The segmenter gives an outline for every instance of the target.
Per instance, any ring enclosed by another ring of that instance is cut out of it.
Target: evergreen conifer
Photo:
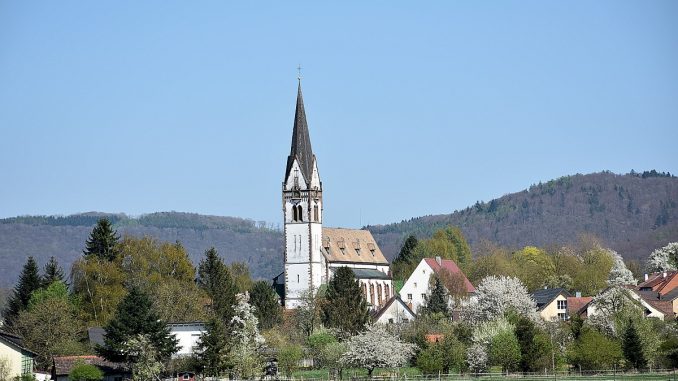
[[[214,317],[207,320],[205,332],[201,335],[197,345],[197,355],[198,363],[204,375],[214,377],[221,376],[228,366],[228,359],[229,351],[228,334],[225,326],[220,318]]]
[[[206,291],[212,302],[211,307],[214,314],[221,319],[225,326],[229,324],[234,314],[233,307],[236,302],[236,296],[238,289],[234,282],[229,270],[214,248],[211,248],[205,252],[205,257],[201,260],[198,270],[198,285]]]
[[[632,366],[635,369],[639,370],[644,369],[647,365],[647,361],[645,358],[643,351],[642,343],[634,322],[630,318],[622,336],[622,347],[624,356],[628,364]]]
[[[359,285],[352,270],[347,267],[339,267],[335,273],[333,278],[328,284],[326,295],[326,302],[322,307],[322,316],[324,325],[329,328],[336,328],[345,333],[355,334],[363,330],[369,318],[367,304]]]
[[[86,257],[94,256],[104,260],[110,261],[114,260],[117,255],[116,245],[120,238],[113,229],[109,220],[105,218],[101,218],[97,223],[86,242],[86,248],[83,252]]]
[[[35,260],[32,256],[29,256],[23,268],[18,281],[11,296],[8,301],[7,306],[3,314],[5,326],[11,328],[13,325],[20,312],[24,310],[28,307],[29,301],[32,293],[40,288],[42,284],[38,271],[38,266]]]
[[[127,341],[139,335],[146,336],[157,351],[160,360],[169,359],[171,355],[177,351],[178,340],[171,335],[166,323],[160,320],[158,315],[152,308],[151,300],[146,294],[136,287],[132,287],[118,306],[114,317],[105,328],[104,346],[97,347],[97,352],[107,359],[114,362],[130,362],[131,358],[125,351]]]
[[[425,303],[422,307],[422,311],[424,315],[428,315],[439,314],[445,317],[450,317],[449,300],[446,289],[438,277],[434,275],[434,286],[431,291],[430,295],[425,295]]]
[[[395,279],[403,279],[411,271],[411,267],[413,266],[416,259],[414,254],[414,250],[418,243],[417,238],[413,235],[409,235],[403,244],[398,255],[393,262],[393,274]]]
[[[271,285],[264,281],[255,282],[250,292],[250,304],[255,307],[255,314],[259,321],[259,328],[263,330],[272,328],[274,326],[280,323],[282,319],[281,312],[281,308],[278,301],[278,297]]]
[[[42,287],[46,288],[53,283],[57,281],[63,282],[64,284],[68,285],[65,281],[65,277],[63,269],[58,263],[55,257],[53,255],[45,266],[43,275],[41,279]]]

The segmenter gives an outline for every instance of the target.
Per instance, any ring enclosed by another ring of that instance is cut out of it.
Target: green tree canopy
[[[214,314],[220,318],[224,324],[229,325],[234,313],[233,306],[236,302],[236,296],[238,289],[228,268],[223,261],[218,255],[216,249],[212,248],[205,252],[205,256],[201,261],[198,268],[198,284],[207,294],[211,300],[211,309]]]
[[[110,222],[107,218],[102,218],[97,223],[86,242],[86,247],[83,253],[86,257],[93,256],[103,260],[111,261],[115,259],[117,255],[116,245],[120,238],[115,231],[114,231]]]
[[[104,346],[98,347],[97,351],[108,360],[118,362],[129,362],[133,361],[132,355],[125,351],[125,345],[131,339],[140,335],[146,336],[157,351],[159,359],[167,359],[177,351],[177,339],[170,335],[169,329],[152,308],[152,304],[147,294],[137,287],[132,287],[117,307],[115,315],[105,328]]]
[[[24,310],[28,307],[29,301],[32,293],[40,288],[42,284],[38,271],[38,266],[35,260],[32,256],[29,256],[23,268],[18,281],[11,296],[8,301],[7,306],[3,314],[4,318],[4,323],[6,327],[12,327],[20,312]]]
[[[345,333],[355,334],[363,330],[368,321],[369,317],[367,305],[362,292],[352,270],[347,267],[340,267],[336,271],[333,277],[328,284],[326,296],[326,302],[322,306],[322,319],[326,327],[336,328]]]
[[[55,257],[51,256],[49,261],[46,263],[41,280],[42,280],[42,286],[47,287],[54,282],[58,281],[63,283],[67,285],[63,269],[58,263]]]
[[[264,281],[256,281],[253,285],[250,292],[250,304],[255,307],[255,314],[258,319],[260,329],[269,329],[281,323],[282,319],[282,314],[281,307],[278,301],[278,297],[271,285]]]

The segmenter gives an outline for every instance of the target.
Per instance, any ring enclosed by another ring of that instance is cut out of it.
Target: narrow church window
[[[301,276],[297,275],[297,282],[300,283],[300,277]]]
[[[298,213],[297,211],[298,217],[298,221],[303,221],[303,217],[301,204],[297,206],[298,209]]]
[[[297,207],[293,205],[292,207],[293,213],[293,219],[292,219],[295,223],[298,219],[298,212]]]
[[[319,221],[319,209],[317,205],[314,205],[314,221],[317,222]]]

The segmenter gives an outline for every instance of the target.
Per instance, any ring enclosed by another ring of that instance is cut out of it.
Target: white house
[[[23,375],[33,375],[33,361],[36,354],[30,350],[24,347],[22,338],[18,336],[2,331],[0,331],[0,361],[5,362],[4,366],[6,366],[8,371],[8,380]]]
[[[311,290],[317,290],[332,278],[337,268],[346,267],[352,268],[368,302],[374,310],[378,308],[393,296],[392,282],[389,273],[389,264],[369,231],[365,230],[331,228],[323,227],[324,210],[323,205],[323,188],[319,173],[317,160],[313,152],[306,117],[300,83],[299,83],[290,153],[288,157],[282,187],[282,207],[284,222],[285,249],[284,254],[284,271],[274,279],[274,287],[281,297],[283,305],[289,309],[297,308],[302,302],[304,294]]]
[[[416,317],[415,313],[408,306],[400,297],[396,295],[390,298],[384,305],[384,306],[373,315],[373,319],[375,323],[386,324],[398,324],[413,321]]]
[[[475,292],[475,288],[453,260],[437,258],[424,258],[418,265],[403,286],[399,293],[403,301],[408,304],[416,314],[419,307],[425,303],[425,298],[430,292],[431,285],[430,281],[432,275],[438,274],[440,276],[446,274],[459,277],[463,282],[464,287],[467,293],[471,294]]]
[[[179,349],[173,356],[174,357],[191,356],[194,352],[200,337],[206,330],[205,323],[201,322],[187,322],[183,323],[167,323],[170,330],[170,334],[176,337],[179,341],[178,345]]]

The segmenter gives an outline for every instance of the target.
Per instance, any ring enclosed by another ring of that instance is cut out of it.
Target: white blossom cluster
[[[415,352],[417,345],[402,342],[394,335],[390,333],[384,325],[378,324],[367,326],[366,331],[350,338],[347,342],[347,349],[341,358],[341,362],[346,365],[351,366],[368,369],[383,368],[393,368],[405,365]]]
[[[481,373],[487,371],[488,367],[488,355],[486,349],[482,344],[476,343],[469,348],[467,352],[467,357],[466,361],[469,367],[469,370],[474,373]]]
[[[654,250],[650,255],[647,262],[647,267],[648,271],[655,272],[673,271],[677,269],[676,267],[678,259],[678,242],[672,242],[662,248]]]
[[[232,330],[231,334],[235,341],[236,342],[245,345],[258,347],[264,344],[265,340],[260,334],[258,328],[258,319],[254,313],[254,307],[249,304],[249,295],[246,293],[241,293],[236,295],[236,304],[233,305],[234,311],[234,315],[231,321]]]
[[[518,279],[514,277],[500,276],[488,276],[482,280],[476,289],[476,295],[466,305],[464,309],[464,317],[469,321],[475,324],[482,322],[494,320],[498,318],[503,317],[505,313],[512,310],[531,319],[536,322],[540,321],[535,302],[527,290],[524,284]]]
[[[616,328],[614,322],[614,316],[625,308],[639,308],[638,304],[629,293],[630,291],[620,286],[613,286],[603,291],[593,298],[591,303],[592,309],[585,323],[596,328],[600,331],[612,336],[617,336]]]
[[[637,281],[630,270],[626,266],[622,257],[615,251],[607,249],[608,253],[609,253],[613,260],[613,265],[609,274],[608,279],[608,284],[612,286],[619,285],[619,286],[626,285],[636,285]]]
[[[494,337],[505,332],[514,332],[515,328],[506,318],[501,318],[491,321],[478,323],[473,332],[472,342],[484,345],[489,345]]]

